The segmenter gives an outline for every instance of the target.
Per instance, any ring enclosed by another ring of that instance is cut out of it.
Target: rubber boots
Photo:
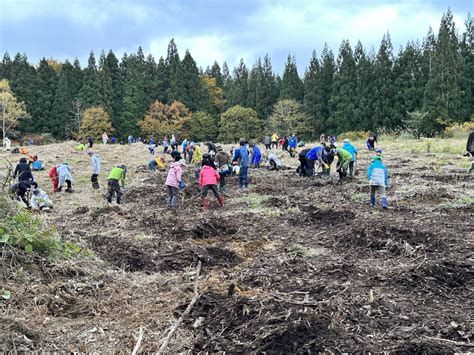
[[[377,198],[373,197],[370,199],[370,205],[371,207],[375,207],[376,203],[376,199]]]
[[[217,199],[218,199],[218,201],[221,207],[224,207],[224,196],[221,194],[220,194]]]
[[[202,207],[206,210],[208,209],[209,205],[209,201],[207,197],[203,197],[202,200]]]
[[[388,208],[387,203],[387,198],[385,197],[381,199],[382,207],[383,209],[387,209]]]

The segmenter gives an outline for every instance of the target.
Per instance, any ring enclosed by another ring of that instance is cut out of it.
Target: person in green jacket
[[[347,176],[348,169],[351,161],[352,161],[352,156],[350,152],[342,148],[337,148],[335,154],[338,158],[337,166],[336,170],[339,174],[340,179],[338,180],[341,181],[346,176]]]
[[[126,166],[123,164],[119,164],[110,171],[108,178],[108,185],[107,200],[110,205],[115,193],[117,204],[120,204],[122,194],[120,184],[124,187],[125,185],[126,172],[127,172]]]

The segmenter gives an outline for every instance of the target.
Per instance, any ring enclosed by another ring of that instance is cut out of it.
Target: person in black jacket
[[[474,156],[474,129],[471,129],[470,133],[469,134],[466,146],[466,151],[472,156]]]
[[[30,166],[28,163],[26,158],[21,158],[19,162],[16,166],[13,176],[14,179],[18,178],[18,181],[24,181],[29,182],[34,180],[33,177]]]

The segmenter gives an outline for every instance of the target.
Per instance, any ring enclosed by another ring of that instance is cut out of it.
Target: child
[[[57,169],[56,165],[53,165],[48,174],[53,184],[53,192],[58,192],[59,177],[58,176]]]
[[[203,166],[200,173],[200,177],[199,182],[202,189],[201,193],[202,199],[202,205],[204,209],[208,209],[209,203],[207,196],[208,190],[211,189],[218,201],[221,207],[225,206],[224,205],[224,199],[222,195],[218,192],[217,188],[217,184],[220,179],[220,175],[214,168],[211,164],[213,162],[209,161],[203,160]]]
[[[48,196],[43,190],[39,188],[37,183],[32,181],[31,186],[31,190],[32,194],[31,198],[30,203],[31,208],[36,211],[49,210],[53,208],[53,206],[52,202]]]
[[[148,148],[151,155],[154,155],[155,153],[155,142],[153,138],[151,138],[150,137],[149,144]]]
[[[71,169],[66,161],[65,163],[57,165],[56,168],[58,176],[59,181],[58,185],[58,189],[59,193],[61,191],[64,184],[65,183],[66,183],[67,187],[65,191],[70,193],[71,191],[72,193],[72,185],[73,177],[72,179]]]
[[[168,195],[167,208],[177,208],[179,205],[179,187],[183,186],[182,177],[182,165],[185,165],[181,160],[181,156],[179,152],[175,151],[171,153],[172,158],[173,156],[174,162],[170,166],[165,184],[168,189]]]
[[[381,202],[383,209],[387,209],[387,202],[385,190],[388,185],[388,170],[382,162],[381,156],[374,156],[372,164],[368,167],[368,176],[370,188],[370,193],[371,199],[370,201],[371,207],[375,207],[376,203],[375,194],[378,190],[381,196]]]

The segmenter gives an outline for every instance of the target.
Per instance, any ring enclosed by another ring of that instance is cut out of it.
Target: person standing
[[[106,145],[108,141],[108,136],[106,132],[105,133],[105,129],[102,134],[102,140],[104,145]]]
[[[275,132],[271,137],[271,141],[272,147],[277,148],[278,148],[278,143],[279,137],[277,133]]]
[[[181,154],[175,150],[171,154],[175,162],[171,163],[165,183],[167,187],[168,191],[167,208],[177,208],[179,205],[179,188],[184,185],[182,179],[182,165],[184,165],[184,162],[181,158]]]
[[[375,207],[376,203],[375,195],[377,191],[380,194],[382,207],[383,209],[387,209],[386,187],[388,187],[388,180],[389,176],[388,171],[384,164],[382,162],[382,156],[376,156],[372,158],[372,162],[368,169],[368,177],[370,188],[370,203],[371,207]]]
[[[10,151],[11,147],[11,141],[8,137],[4,137],[6,138],[3,141],[3,146],[5,147],[6,151]]]
[[[252,148],[252,155],[251,153],[252,158],[251,161],[252,167],[257,168],[259,169],[262,156],[261,152],[257,145],[253,143],[251,145],[250,143],[250,148]]]
[[[88,148],[90,149],[94,146],[93,145],[94,142],[92,137],[88,137],[87,140],[88,144]]]
[[[266,150],[270,150],[271,148],[271,142],[272,144],[271,137],[269,135],[265,135],[263,141],[263,142],[265,146]]]
[[[294,133],[289,139],[288,142],[288,147],[290,155],[290,157],[294,157],[296,152],[297,144],[298,146],[298,141]]]
[[[91,168],[92,170],[91,181],[93,189],[99,189],[98,175],[100,174],[101,166],[101,160],[98,154],[91,152],[93,151],[88,151],[88,155],[90,156],[91,160]]]
[[[471,128],[470,134],[469,134],[466,146],[467,155],[471,157],[471,160],[474,156],[474,129]],[[474,171],[474,161],[472,161],[471,164],[470,168],[468,169],[468,173],[472,173],[470,172]]]
[[[165,136],[162,142],[163,144],[164,150],[164,154],[167,154],[168,153],[169,145],[170,145],[168,140],[166,136]]]

